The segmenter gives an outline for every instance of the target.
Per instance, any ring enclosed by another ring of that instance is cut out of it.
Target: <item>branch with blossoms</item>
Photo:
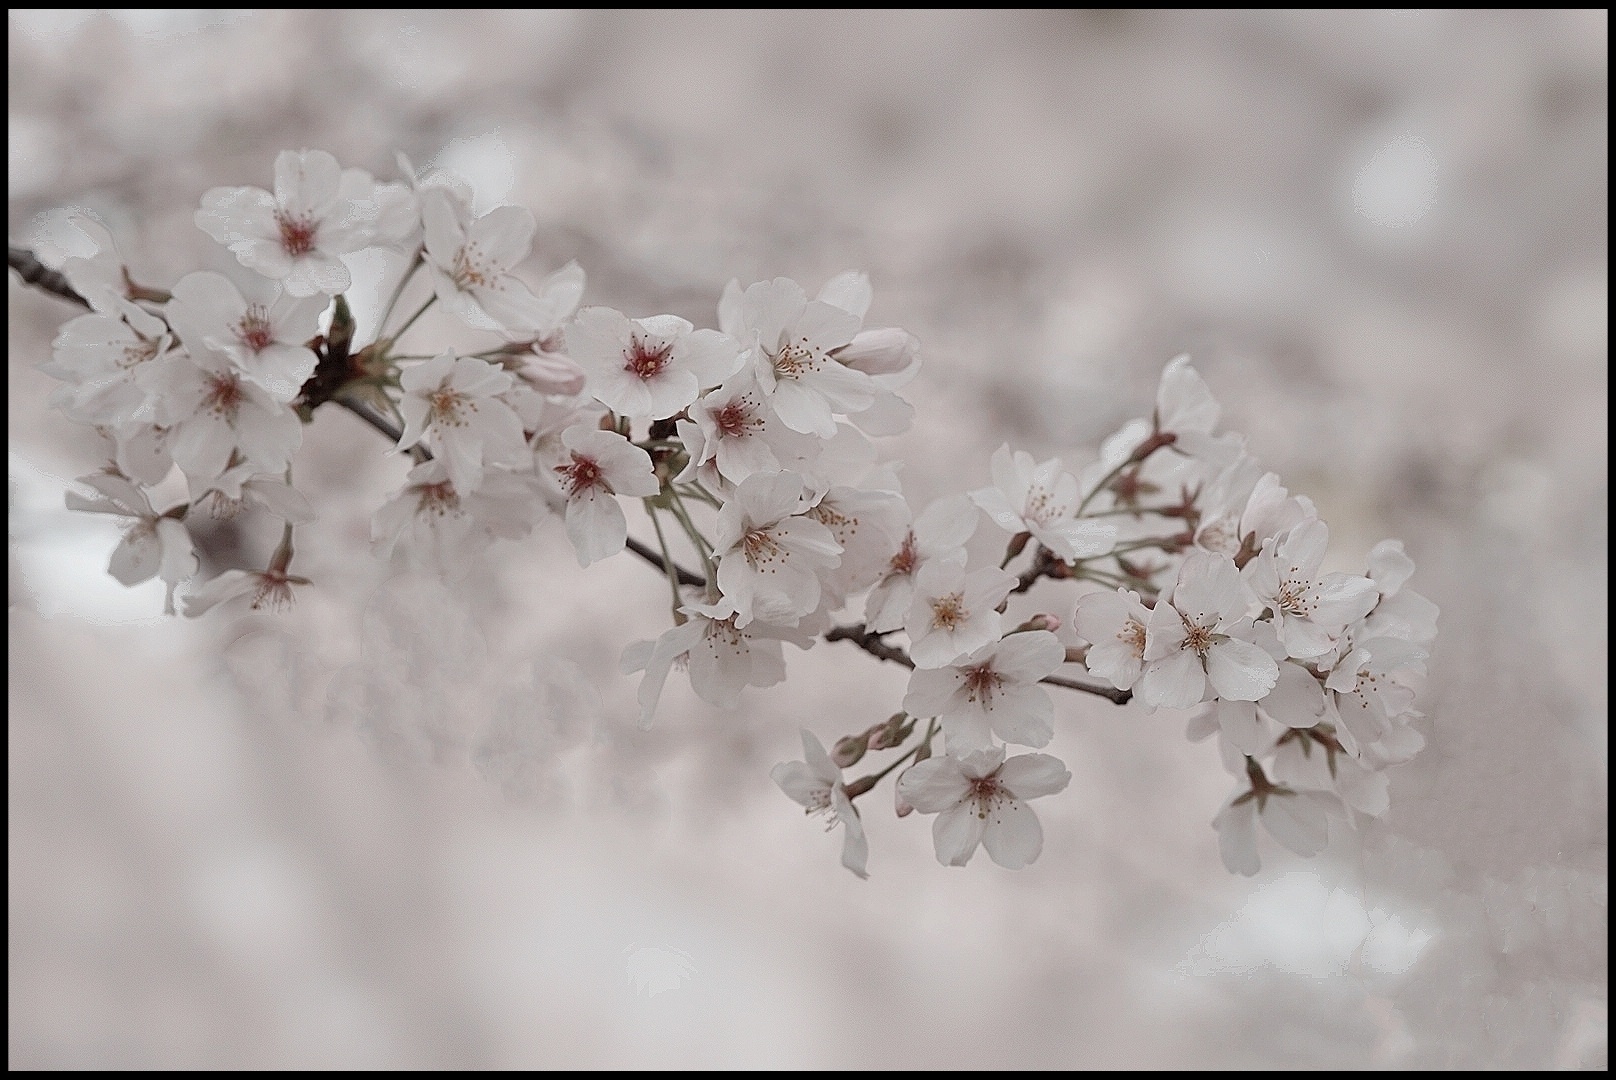
[[[506,205],[477,216],[465,181],[401,164],[402,181],[382,182],[317,150],[278,156],[272,188],[215,188],[204,195],[195,223],[236,256],[238,273],[190,272],[167,289],[133,283],[108,230],[79,214],[57,266],[13,246],[7,260],[25,283],[88,310],[64,323],[40,368],[62,382],[52,402],[101,441],[108,461],[67,504],[128,521],[108,570],[124,584],[163,580],[167,611],[196,616],[227,602],[281,608],[312,581],[293,572],[296,529],[314,518],[291,469],[307,422],[327,403],[351,412],[415,463],[371,520],[375,554],[456,580],[491,544],[525,538],[544,517],[558,517],[582,567],[630,551],[665,576],[669,628],[624,650],[622,671],[639,675],[640,722],[649,727],[674,666],[715,706],[787,678],[783,647],[842,641],[911,672],[899,712],[825,744],[803,731],[804,758],[772,773],[786,795],[844,830],[843,865],[864,877],[869,848],[858,802],[891,776],[896,815],[931,814],[938,861],[962,866],[980,846],[1002,867],[1021,868],[1039,857],[1043,833],[1027,801],[1063,790],[1071,773],[1047,752],[1055,730],[1050,685],[1145,709],[1192,709],[1191,737],[1214,737],[1236,787],[1213,820],[1227,867],[1250,875],[1260,866],[1257,826],[1298,855],[1322,851],[1331,829],[1386,810],[1386,771],[1420,749],[1413,701],[1435,631],[1436,607],[1405,586],[1414,567],[1395,540],[1376,545],[1363,572],[1326,571],[1328,531],[1312,504],[1250,458],[1239,435],[1216,432],[1219,407],[1185,357],[1166,365],[1151,416],[1125,424],[1082,470],[1002,446],[987,463],[991,484],[913,508],[876,441],[907,429],[914,411],[900,393],[920,370],[919,342],[904,329],[864,325],[874,296],[864,273],[840,273],[812,295],[787,277],[724,288],[712,329],[669,314],[636,317],[583,301],[585,271],[570,263],[533,284],[521,275],[536,225],[527,209]],[[189,523],[254,505],[281,521],[281,540],[263,569],[237,567],[201,582]],[[439,352],[415,353],[403,342],[434,308],[482,339]],[[387,296],[369,340],[360,340],[347,298],[364,268],[364,295]],[[970,552],[984,522],[1004,535],[1003,557],[980,566]],[[641,500],[656,544],[630,537],[622,498]],[[152,492],[178,470],[190,498],[158,511]],[[1012,619],[1009,603],[1037,589],[1045,610]],[[843,771],[890,753],[872,772],[847,780]]]

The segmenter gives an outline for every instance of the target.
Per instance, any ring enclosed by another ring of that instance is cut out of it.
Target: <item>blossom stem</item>
[[[711,547],[689,516],[683,505],[682,499],[677,491],[671,491],[672,497],[669,501],[669,508],[681,525],[696,551],[703,565],[706,577],[704,583],[709,603],[718,601],[716,576]]]
[[[1105,474],[1078,506],[1074,516],[1080,518],[1085,517],[1084,511],[1095,496],[1107,488],[1129,467],[1141,465],[1162,446],[1167,444],[1152,436],[1151,445],[1143,456],[1131,455]]]
[[[430,308],[437,298],[435,294],[426,300],[420,308],[416,310],[402,326],[390,336],[390,340],[395,341],[403,336],[424,313]]]
[[[671,594],[671,610],[674,623],[681,626],[686,618],[681,611],[682,601],[679,591],[678,575],[675,570],[673,559],[656,508],[648,498],[644,502],[653,525],[662,557],[664,573],[668,581]]]
[[[408,268],[401,276],[379,318],[377,324],[378,328],[385,326],[407,285],[413,278],[418,269],[423,263],[423,249],[418,246]],[[395,337],[401,335],[401,331]]]
[[[283,527],[283,534],[282,539],[270,558],[266,572],[284,576],[294,556],[293,542],[293,527],[290,522],[286,522]]]
[[[928,736],[876,773],[866,775],[846,785],[849,802],[866,793],[888,775],[913,757],[926,745],[930,737],[930,731]]]

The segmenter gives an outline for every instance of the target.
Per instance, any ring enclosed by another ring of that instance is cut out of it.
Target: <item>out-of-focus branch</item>
[[[870,630],[862,623],[831,627],[823,636],[827,642],[848,641],[875,657],[913,669],[916,665],[906,651],[883,640],[883,635]],[[1133,696],[1131,691],[1051,675],[1040,681],[1056,686],[1103,697],[1119,705],[1127,704]]]
[[[89,309],[90,303],[75,290],[64,275],[42,263],[32,251],[8,244],[8,266],[18,272],[23,282],[70,302]]]

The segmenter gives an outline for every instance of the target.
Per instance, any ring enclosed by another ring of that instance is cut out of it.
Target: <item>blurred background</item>
[[[884,443],[914,503],[988,484],[988,455],[1003,442],[1080,468],[1126,418],[1148,414],[1162,364],[1188,351],[1254,454],[1321,506],[1337,566],[1357,566],[1379,538],[1402,538],[1443,618],[1423,707],[1426,751],[1392,775],[1391,813],[1309,861],[1267,846],[1255,880],[1225,873],[1209,822],[1231,787],[1210,745],[1185,742],[1183,718],[1065,695],[1052,748],[1075,773],[1068,792],[1036,803],[1047,845],[1030,870],[937,866],[926,819],[891,817],[886,784],[866,800],[872,876],[860,883],[836,865],[840,847],[769,782],[770,765],[800,756],[799,727],[830,741],[896,709],[905,675],[841,645],[788,654],[789,682],[715,710],[672,679],[654,731],[639,733],[618,653],[666,625],[665,583],[628,556],[580,572],[557,521],[496,550],[453,587],[392,571],[367,555],[368,519],[407,471],[370,429],[327,409],[306,430],[297,476],[322,516],[299,536],[299,568],[318,583],[280,617],[221,609],[196,622],[161,618],[161,585],[122,589],[105,572],[116,524],[63,509],[62,491],[101,463],[93,441],[46,405],[54,382],[34,369],[71,307],[9,279],[9,1063],[17,1068],[470,1067],[1604,1068],[1607,1061],[1607,15],[1604,11],[1304,13],[11,12],[9,18],[9,238],[34,245],[52,208],[86,206],[110,224],[137,280],[157,285],[230,261],[191,221],[206,189],[270,183],[276,152],[310,147],[396,180],[395,152],[466,173],[486,206],[527,205],[540,222],[528,281],[576,258],[590,274],[585,301],[712,324],[724,282],[868,271],[876,289],[869,324],[905,326],[924,343],[914,430]],[[261,560],[276,538],[269,522],[245,519],[202,536],[211,570]]]

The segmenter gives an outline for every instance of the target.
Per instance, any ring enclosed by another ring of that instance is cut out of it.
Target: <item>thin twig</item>
[[[848,641],[874,656],[880,659],[900,664],[911,669],[915,667],[914,662],[902,648],[891,645],[882,640],[883,635],[867,629],[864,623],[836,626],[825,632],[826,642]]]

